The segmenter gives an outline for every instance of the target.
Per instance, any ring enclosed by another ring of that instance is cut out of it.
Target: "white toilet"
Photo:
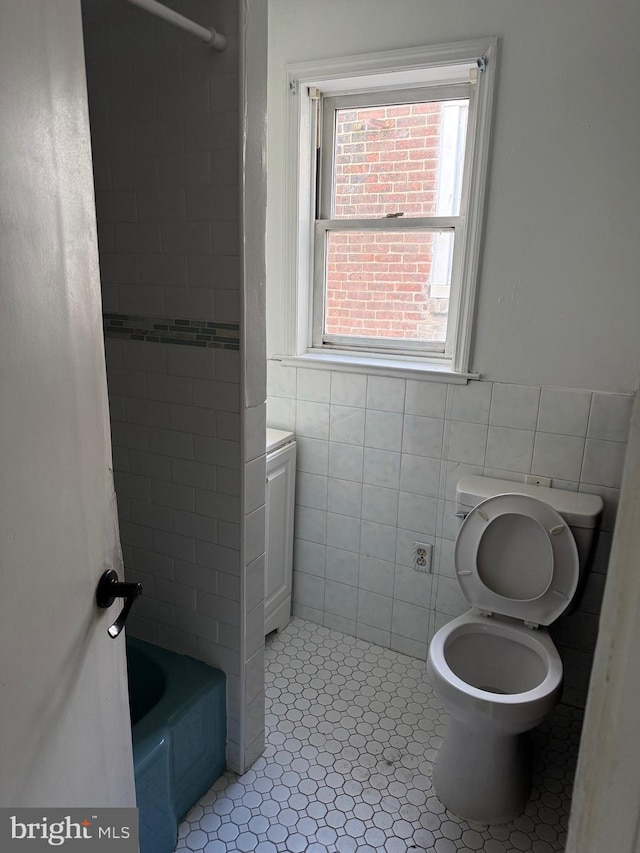
[[[454,558],[457,578],[472,609],[442,627],[433,637],[426,662],[434,689],[449,712],[449,726],[432,772],[436,795],[447,808],[470,821],[487,824],[507,822],[523,811],[530,791],[531,774],[525,734],[541,722],[558,703],[562,690],[563,670],[560,656],[546,628],[568,608],[588,567],[603,504],[601,497],[468,475],[457,484],[458,515],[464,519],[456,541]]]

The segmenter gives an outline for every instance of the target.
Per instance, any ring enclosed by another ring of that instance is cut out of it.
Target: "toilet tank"
[[[507,493],[524,494],[541,500],[548,504],[565,519],[571,530],[577,545],[580,569],[579,590],[590,567],[597,538],[604,503],[600,496],[569,491],[474,475],[465,475],[458,482],[456,494],[458,512],[466,514],[479,503],[488,498]]]

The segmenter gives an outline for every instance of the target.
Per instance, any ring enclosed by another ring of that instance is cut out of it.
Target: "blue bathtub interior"
[[[140,825],[140,853],[174,853],[178,825],[190,809],[220,776],[225,766],[226,720],[225,677],[222,672],[190,657],[177,654],[142,640],[127,637],[127,654],[135,779]]]

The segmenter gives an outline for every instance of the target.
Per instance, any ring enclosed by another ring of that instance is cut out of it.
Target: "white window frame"
[[[286,203],[286,268],[285,331],[281,356],[285,364],[436,379],[440,381],[464,381],[478,375],[469,372],[488,165],[492,110],[496,73],[498,39],[485,38],[467,42],[357,56],[334,60],[296,64],[287,67],[287,131],[285,156],[288,164],[285,187]],[[472,79],[475,101],[467,136],[469,161],[464,247],[459,260],[459,286],[450,303],[448,343],[444,353],[401,355],[313,347],[313,287],[316,186],[316,102],[308,93],[339,94],[356,91],[415,88],[429,85],[467,82]]]

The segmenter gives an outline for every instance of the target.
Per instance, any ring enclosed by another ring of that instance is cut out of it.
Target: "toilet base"
[[[448,730],[437,757],[433,771],[433,785],[437,796],[444,806],[461,817],[474,823],[489,824],[506,823],[523,812],[531,790],[531,766],[529,746],[527,733],[517,735],[497,736],[488,732],[470,728],[456,719],[450,718]]]

